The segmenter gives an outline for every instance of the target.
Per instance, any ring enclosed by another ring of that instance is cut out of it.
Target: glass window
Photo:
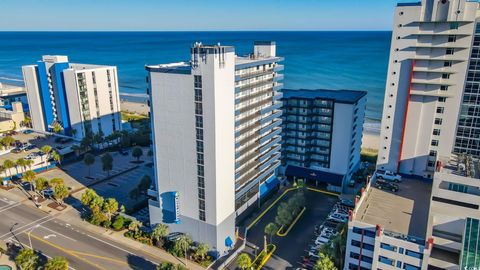
[[[407,249],[405,254],[409,256],[414,257],[419,259],[423,259],[423,254],[413,251]]]
[[[397,251],[397,247],[389,244],[383,243],[382,242],[380,246],[383,250],[384,249],[395,252]]]
[[[403,269],[410,270],[419,270],[422,268],[415,266],[412,265],[405,263],[404,262]]]
[[[442,119],[440,118],[435,118],[434,124],[435,123],[437,125],[441,125],[442,123]]]
[[[394,262],[396,262],[392,259],[388,258],[384,256],[379,256],[379,261],[385,264],[389,265],[394,266]]]

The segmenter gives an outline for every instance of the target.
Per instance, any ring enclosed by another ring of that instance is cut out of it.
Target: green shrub
[[[119,215],[115,218],[115,219],[112,225],[112,228],[117,231],[118,231],[123,229],[125,224],[125,220],[123,216]]]
[[[102,224],[103,227],[106,228],[110,228],[112,222],[109,220],[105,220]]]

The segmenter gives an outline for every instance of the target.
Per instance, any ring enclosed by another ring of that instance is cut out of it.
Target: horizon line
[[[323,30],[0,30],[0,33],[4,33],[21,32],[29,33],[42,32],[42,33],[49,32],[55,33],[56,32],[153,32],[151,33],[158,32],[392,32],[392,30],[384,30],[362,29],[334,29],[328,30]]]

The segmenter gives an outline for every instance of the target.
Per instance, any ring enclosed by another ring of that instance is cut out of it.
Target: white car
[[[378,171],[376,172],[376,176],[378,179],[382,179],[388,181],[397,182],[397,183],[402,181],[402,177],[399,175],[387,170],[388,171]]]
[[[333,213],[328,216],[328,219],[343,223],[346,223],[348,220],[348,216],[337,213]]]

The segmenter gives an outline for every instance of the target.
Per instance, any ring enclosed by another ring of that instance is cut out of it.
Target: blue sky
[[[393,9],[397,1],[389,0],[232,0],[74,0],[0,0],[0,31],[21,30],[135,30],[181,31],[192,30],[344,30],[391,30]]]

